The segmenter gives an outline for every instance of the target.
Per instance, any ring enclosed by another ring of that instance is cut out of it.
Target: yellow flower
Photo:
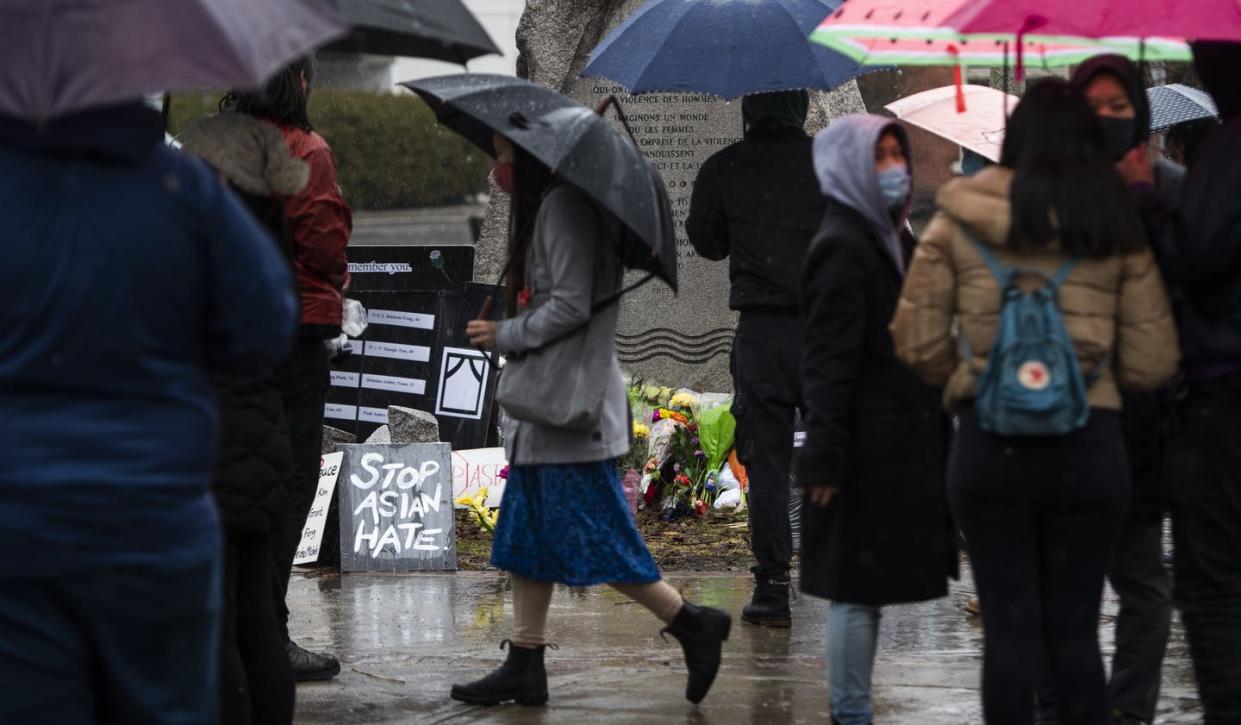
[[[633,421],[633,437],[640,439],[644,439],[648,437],[650,432],[649,426],[638,421]]]
[[[692,409],[697,408],[699,402],[696,396],[689,393],[682,392],[672,396],[669,402],[669,406],[676,408],[681,408]]]

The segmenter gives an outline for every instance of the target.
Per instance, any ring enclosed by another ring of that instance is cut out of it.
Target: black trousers
[[[285,602],[292,565],[317,488],[322,445],[322,430],[327,392],[330,384],[330,368],[327,350],[320,339],[302,339],[297,344],[290,357],[279,371],[279,375],[291,448],[293,473],[289,489],[291,504],[286,525],[273,534],[272,565],[273,588],[276,616],[281,631],[287,639],[288,608]]]
[[[737,420],[736,441],[738,458],[746,468],[749,481],[748,510],[752,550],[756,561],[753,571],[758,578],[788,578],[792,548],[790,520],[790,477],[795,415],[800,402],[800,372],[803,326],[799,315],[746,311],[741,314],[734,343],[732,363],[735,393],[732,411]]]
[[[1193,387],[1182,412],[1182,430],[1169,446],[1165,469],[1169,484],[1174,536],[1175,597],[1187,633],[1206,724],[1241,723],[1241,374],[1235,374]]]
[[[1146,723],[1154,722],[1161,685],[1162,666],[1170,631],[1172,608],[1172,579],[1163,562],[1163,514],[1148,508],[1130,509],[1109,562],[1107,577],[1119,599],[1111,675],[1107,685],[1109,710],[1113,716]],[[1057,723],[1055,690],[1045,660],[1039,694],[1040,724],[1047,725]],[[1135,477],[1158,472],[1134,472]]]
[[[292,723],[295,697],[293,679],[285,647],[285,637],[277,621],[271,589],[271,539],[268,534],[226,531],[224,593],[220,656],[221,720],[222,725],[287,725]]]
[[[1108,689],[1109,706],[1113,714],[1149,723],[1154,722],[1161,684],[1161,670],[1170,630],[1172,607],[1172,579],[1163,562],[1163,514],[1143,512],[1132,513],[1126,518],[1108,570],[1108,579],[1121,601],[1116,624],[1115,647]]]
[[[983,432],[971,408],[960,415],[960,428],[949,465],[949,499],[954,514],[968,542],[984,623],[983,707],[986,721],[998,725],[1028,725],[1034,722],[1036,687],[1044,655],[1056,691],[1059,723],[1082,725],[1103,725],[1108,718],[1107,689],[1097,635],[1104,576],[1130,493],[1130,479],[1117,412],[1093,410],[1088,426],[1069,435],[1049,438],[1006,438]]]

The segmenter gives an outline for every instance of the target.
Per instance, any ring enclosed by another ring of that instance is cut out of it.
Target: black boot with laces
[[[505,639],[500,645],[502,650],[508,645],[508,657],[501,666],[481,679],[465,684],[452,686],[450,695],[454,700],[477,705],[496,705],[513,700],[520,705],[544,705],[548,699],[547,681],[544,660],[545,649],[549,646],[555,649],[555,645],[545,645],[532,648],[521,647]]]

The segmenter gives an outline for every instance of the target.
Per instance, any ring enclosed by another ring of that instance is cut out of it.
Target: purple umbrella
[[[80,109],[122,101],[158,92],[215,88],[257,88],[287,62],[348,31],[333,12],[315,0],[5,0],[0,5],[0,23],[6,37],[0,48],[0,114],[39,121]]]

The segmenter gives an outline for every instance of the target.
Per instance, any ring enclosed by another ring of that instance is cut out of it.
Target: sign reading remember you
[[[414,444],[361,444],[339,446],[344,452],[342,476],[338,486],[341,517],[341,569],[347,572],[398,572],[456,570],[456,558],[451,447],[449,443],[418,443]]]
[[[322,456],[321,460],[318,487],[300,539],[293,563],[299,565],[314,563],[318,558],[330,505],[341,468],[343,452],[334,452]]]

